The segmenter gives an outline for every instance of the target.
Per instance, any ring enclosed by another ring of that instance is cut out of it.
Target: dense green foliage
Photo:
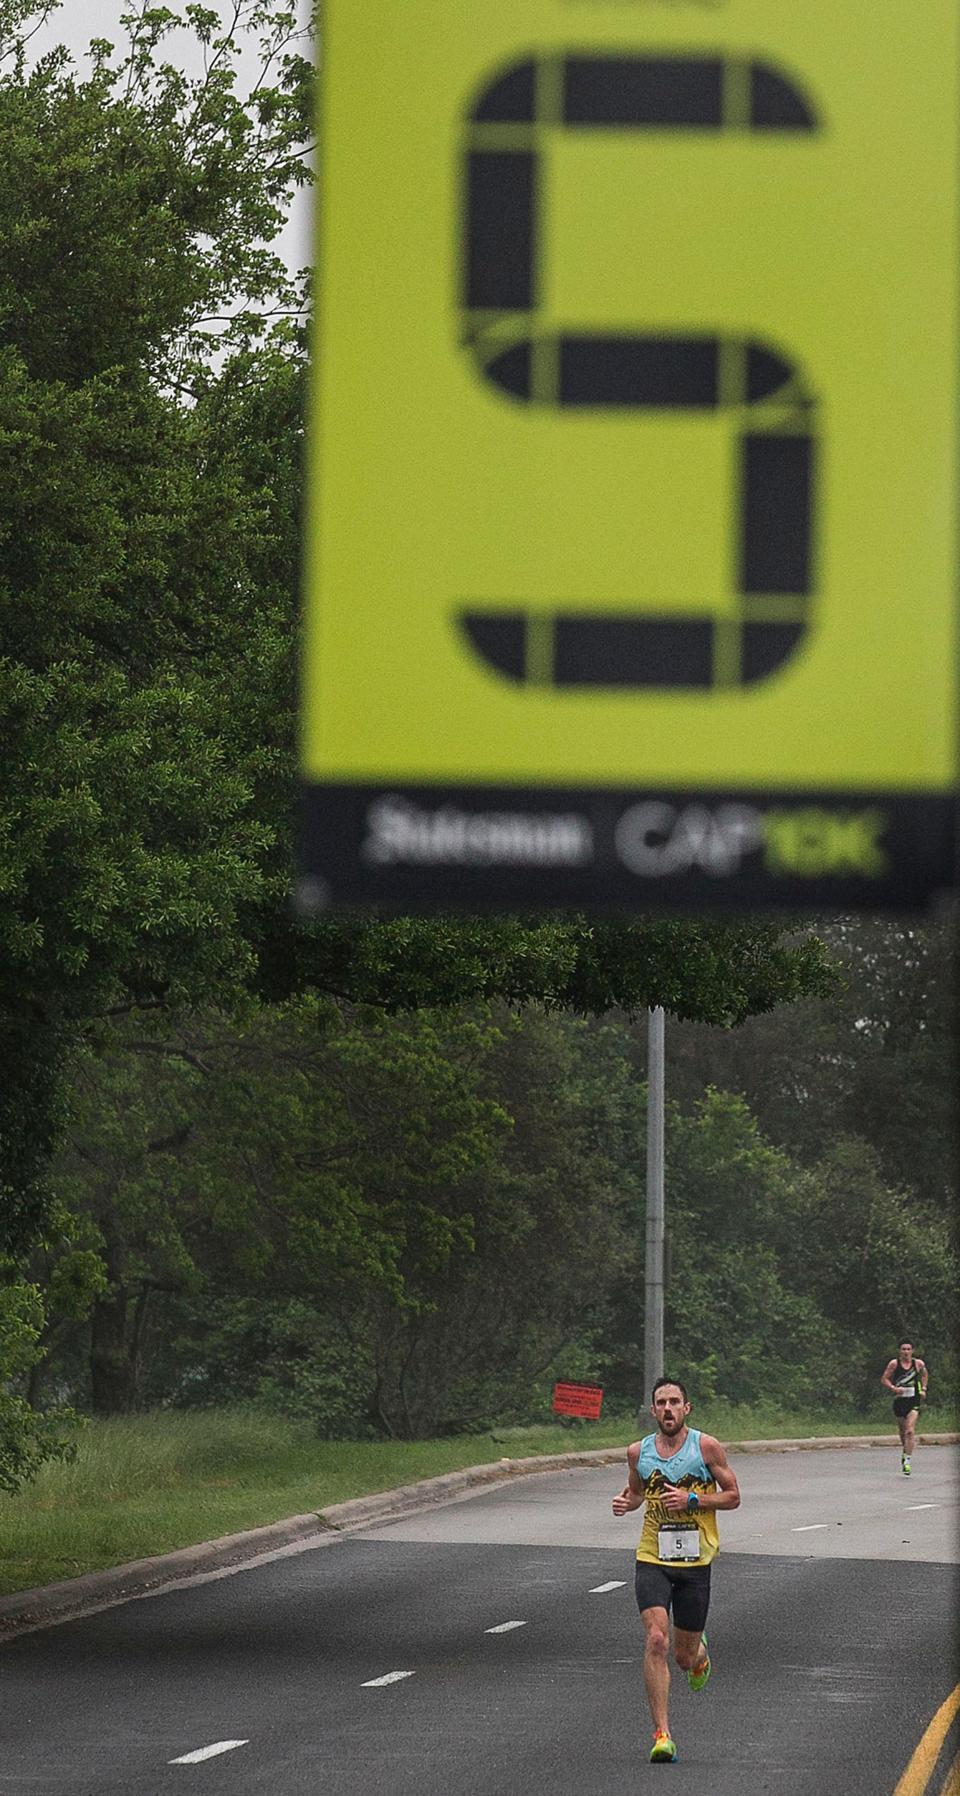
[[[0,10],[0,134],[7,176],[0,201],[3,278],[0,335],[4,657],[0,667],[0,719],[5,777],[0,845],[0,1042],[7,1071],[1,1107],[7,1233],[15,1243],[41,1214],[35,1192],[57,1123],[58,1071],[74,1046],[115,1009],[220,999],[247,986],[254,960],[252,918],[283,895],[277,801],[282,768],[274,718],[290,713],[290,538],[280,545],[277,528],[292,505],[297,443],[297,336],[286,329],[251,347],[250,306],[294,308],[298,298],[280,263],[258,246],[280,226],[280,203],[302,171],[309,65],[283,46],[288,26],[281,9],[256,8],[279,84],[265,83],[249,110],[233,94],[229,55],[213,46],[207,74],[189,82],[159,59],[171,16],[158,11],[130,19],[127,51],[115,62],[101,44],[85,80],[55,51],[27,72],[16,49],[17,5]],[[273,490],[266,490],[245,446],[252,413],[278,407]],[[213,317],[234,312],[218,377],[202,361]],[[209,38],[211,17],[194,8],[198,33]]]
[[[132,1026],[79,1074],[74,1123],[55,1166],[57,1194],[73,1220],[63,1247],[33,1262],[32,1276],[48,1288],[51,1322],[33,1391],[55,1388],[104,1414],[149,1403],[206,1404],[251,1400],[309,1421],[323,1434],[423,1436],[545,1416],[554,1376],[600,1377],[615,1405],[636,1407],[643,1338],[645,1106],[642,1029],[625,1017],[579,1018],[531,1005],[516,1013],[501,1004],[395,1014],[313,998],[250,1010],[245,1025],[195,1018],[176,1035]],[[885,953],[860,954],[845,1004],[808,1005],[805,1029],[793,1010],[721,1034],[674,1022],[668,1032],[667,1208],[671,1267],[667,1295],[668,1358],[701,1399],[856,1415],[876,1402],[880,1369],[905,1328],[932,1364],[941,1400],[953,1390],[957,1257],[949,1205],[952,1139],[934,1140],[949,1074],[947,1050],[929,1066],[929,1117],[916,1091],[917,1178],[905,1180],[884,1111],[841,1109],[825,1127],[825,1095],[845,1062],[851,1090],[866,1082],[876,1046],[862,1019],[885,1014],[884,970],[896,953],[950,956],[946,932],[867,924],[839,929],[846,942],[882,944]],[[758,1120],[779,1115],[778,1083],[796,1039],[806,1043],[803,1079],[791,1087],[789,1141]],[[102,1267],[103,1288],[84,1319],[58,1297],[89,1277],[89,1255]],[[911,1034],[890,1050],[890,1087],[917,1056]],[[694,1076],[701,1047],[727,1087]],[[940,1201],[927,1189],[938,1162]]]
[[[76,1044],[122,1008],[232,1006],[248,991],[280,997],[312,987],[386,1005],[455,1002],[474,995],[536,996],[591,1009],[659,997],[678,1013],[728,1022],[823,983],[823,960],[817,942],[788,943],[772,928],[683,929],[513,921],[295,924],[287,905],[292,873],[304,292],[269,249],[293,185],[305,178],[310,76],[285,7],[242,0],[230,30],[218,37],[215,14],[191,5],[186,16],[208,52],[205,72],[189,79],[163,59],[175,14],[159,8],[131,14],[121,54],[97,44],[91,73],[81,79],[59,51],[27,71],[16,49],[21,0],[4,0],[0,8],[0,140],[7,177],[0,200],[0,338],[4,655],[0,668],[0,738],[7,775],[0,826],[0,1042],[10,1074],[2,1094],[8,1234],[30,1232],[30,1189],[46,1162],[56,1125],[57,1071]],[[243,25],[263,38],[263,76],[246,103],[236,94],[235,67]]]
[[[284,0],[237,0],[223,25],[217,9],[133,7],[117,49],[99,40],[82,71],[59,48],[31,62],[25,46],[39,9],[26,0],[0,0],[0,421],[3,653],[0,663],[0,1044],[0,1250],[60,1265],[43,1342],[94,1298],[100,1322],[115,1300],[114,1233],[125,1241],[130,1219],[111,1221],[108,1185],[93,1217],[63,1222],[47,1172],[74,1102],[81,1117],[97,1056],[119,1084],[126,1018],[161,1018],[172,1041],[190,1017],[240,1017],[259,1001],[277,1009],[314,992],[388,1011],[501,999],[593,1011],[663,1002],[677,1015],[725,1025],[830,985],[821,943],[766,924],[595,923],[582,918],[412,919],[340,918],[305,926],[291,916],[306,288],[272,251],[293,189],[309,177],[311,60]],[[161,1283],[186,1279],[193,1252],[162,1217],[147,1228]],[[11,1298],[10,1355],[41,1325],[37,1284]],[[31,1424],[13,1409],[0,1416],[0,1459],[16,1477]],[[186,75],[173,63],[172,34],[182,26],[200,43],[199,74]],[[244,94],[237,75],[241,44],[260,43],[260,70]],[[137,1141],[133,1102],[129,1152],[162,1164],[153,1136]],[[106,1322],[102,1376],[109,1382],[116,1349]]]
[[[712,1081],[743,1092],[769,1137],[808,1161],[837,1136],[863,1136],[875,1147],[886,1180],[947,1214],[956,1193],[956,914],[922,926],[842,919],[819,930],[843,972],[843,987],[826,1002],[810,1001],[749,1022],[732,1036],[694,1027],[671,1028],[670,1054],[673,1090],[691,1097]]]

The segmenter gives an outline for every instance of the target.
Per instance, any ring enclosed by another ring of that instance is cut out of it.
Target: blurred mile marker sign
[[[799,7],[735,0],[714,8],[537,0],[409,0],[327,0],[322,69],[318,328],[310,412],[300,900],[305,908],[368,903],[395,909],[917,906],[954,881],[957,690],[960,9],[953,0],[807,0]]]

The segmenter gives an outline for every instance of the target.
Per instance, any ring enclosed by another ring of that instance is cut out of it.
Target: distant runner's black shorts
[[[657,1564],[636,1560],[635,1589],[638,1606],[641,1612],[649,1607],[661,1607],[672,1613],[675,1625],[687,1631],[700,1632],[704,1628],[709,1606],[711,1565],[685,1567]]]
[[[903,1417],[907,1415],[913,1410],[918,1409],[920,1405],[920,1401],[915,1395],[896,1398],[893,1403],[893,1412],[896,1417]]]

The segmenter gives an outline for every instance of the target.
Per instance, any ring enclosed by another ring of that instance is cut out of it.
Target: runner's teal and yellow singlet
[[[708,1565],[719,1550],[719,1533],[716,1511],[711,1509],[677,1516],[667,1511],[657,1495],[667,1483],[701,1494],[714,1492],[718,1487],[703,1458],[701,1448],[701,1431],[689,1427],[682,1447],[671,1458],[661,1458],[656,1449],[656,1435],[652,1434],[642,1439],[638,1464],[638,1475],[645,1484],[646,1504],[643,1528],[636,1552],[636,1559],[655,1564],[663,1563],[659,1548],[658,1530],[665,1527],[696,1525],[699,1532],[699,1556],[684,1563],[702,1566]]]

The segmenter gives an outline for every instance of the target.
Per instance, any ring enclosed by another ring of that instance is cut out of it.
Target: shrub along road
[[[608,1466],[537,1476],[243,1571],[23,1636],[4,1645],[4,1742],[0,1791],[79,1796],[195,1788],[210,1796],[232,1793],[423,1796],[499,1796],[526,1790],[558,1796],[616,1796],[663,1774],[645,1763],[648,1731],[640,1690],[640,1631],[631,1589],[634,1518],[615,1523],[608,1508],[620,1471]],[[846,1796],[891,1796],[925,1729],[955,1683],[950,1643],[957,1608],[957,1450],[937,1447],[918,1455],[915,1478],[903,1479],[890,1449],[760,1456],[740,1463],[745,1505],[725,1523],[711,1623],[717,1673],[699,1698],[676,1679],[673,1721],[682,1759],[669,1773],[674,1791],[816,1796],[841,1783]],[[950,1734],[902,1796],[940,1796],[956,1743]]]

